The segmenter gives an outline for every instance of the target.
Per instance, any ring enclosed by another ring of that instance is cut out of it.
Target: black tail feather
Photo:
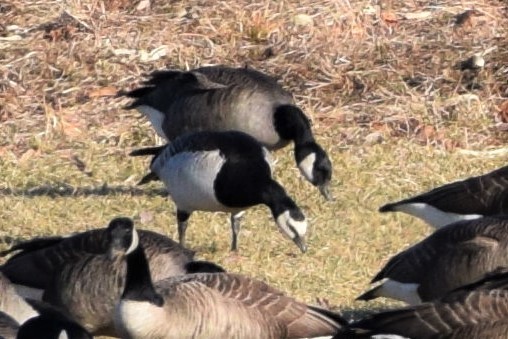
[[[139,181],[137,185],[143,185],[148,183],[152,181],[158,181],[160,180],[158,176],[153,172],[151,172],[146,175]]]
[[[378,211],[382,213],[389,212],[394,212],[396,211],[396,207],[400,204],[398,203],[388,203],[390,204],[386,204],[380,207]]]
[[[356,300],[360,300],[367,301],[378,298],[379,297],[377,294],[378,290],[382,287],[382,285],[376,286],[378,287],[373,288],[356,298]]]
[[[47,237],[37,238],[21,242],[4,251],[0,252],[0,257],[4,257],[9,254],[16,251],[23,251],[20,253],[16,254],[13,258],[24,254],[52,246],[57,244],[66,238],[59,236],[53,237]]]
[[[148,147],[134,150],[129,153],[130,156],[137,156],[154,155],[158,155],[166,146],[167,145],[164,145],[160,146]]]

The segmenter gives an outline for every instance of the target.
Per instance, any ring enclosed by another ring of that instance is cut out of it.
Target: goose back
[[[432,300],[443,296],[449,291],[482,278],[487,273],[499,267],[508,265],[508,218],[502,217],[491,217],[468,221],[463,221],[448,225],[438,230],[420,242],[391,258],[385,266],[374,278],[371,282],[376,282],[385,278],[405,284],[417,284],[417,291],[422,301]]]
[[[463,293],[453,293],[438,301],[426,303],[416,306],[374,314],[352,324],[342,333],[337,335],[334,339],[347,338],[369,338],[373,335],[380,334],[394,334],[409,338],[470,338],[474,339],[487,338],[506,338],[508,334],[508,290],[483,290]]]

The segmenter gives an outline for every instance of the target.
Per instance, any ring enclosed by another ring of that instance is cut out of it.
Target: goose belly
[[[226,206],[219,202],[215,195],[214,186],[215,179],[225,161],[218,151],[211,151],[207,152],[184,152],[173,156],[156,172],[165,184],[170,195],[179,209],[189,212],[198,210],[207,211],[221,211],[230,212],[236,210]]]

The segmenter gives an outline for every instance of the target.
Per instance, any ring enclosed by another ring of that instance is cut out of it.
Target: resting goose
[[[159,135],[169,142],[185,133],[207,130],[214,131],[238,130],[251,135],[270,150],[278,149],[287,145],[292,140],[295,145],[294,154],[298,167],[305,178],[320,190],[322,194],[327,200],[331,199],[329,188],[332,172],[332,166],[327,154],[315,141],[308,118],[294,103],[292,96],[281,87],[275,79],[260,72],[249,68],[234,68],[222,66],[198,68],[191,71],[159,71],[152,73],[145,86],[124,94],[136,100],[127,108],[135,108],[147,117]]]
[[[508,165],[487,174],[469,178],[465,180],[453,182],[434,189],[428,192],[406,199],[393,203],[386,204],[380,208],[380,212],[403,212],[422,219],[427,223],[436,228],[458,221],[475,219],[487,216],[508,214]]]
[[[474,291],[465,291],[452,293],[439,301],[429,302],[420,305],[377,313],[349,325],[347,330],[335,336],[333,339],[372,338],[377,334],[377,338],[393,338],[380,335],[395,335],[405,338],[419,339],[434,338],[479,339],[508,338],[508,290],[476,290]]]
[[[385,266],[374,278],[371,282],[376,282],[385,279],[381,284],[360,296],[358,300],[369,300],[379,297],[387,297],[413,304],[434,300],[444,296],[454,289],[482,278],[486,273],[490,272],[500,266],[508,266],[508,217],[487,217],[480,219],[454,223],[437,230],[427,238],[391,258]]]
[[[189,217],[195,210],[208,211],[221,211],[231,213],[232,240],[231,249],[237,251],[237,239],[240,227],[239,217],[245,209],[258,204],[268,205],[281,232],[295,243],[303,253],[306,249],[304,238],[307,228],[307,222],[301,210],[287,194],[282,186],[272,178],[270,164],[266,150],[251,136],[238,131],[216,132],[205,131],[185,135],[177,138],[170,145],[134,151],[131,155],[154,154],[150,167],[151,171],[141,180],[140,184],[155,180],[162,180],[177,208],[178,231],[180,244],[185,246],[185,234]]]
[[[127,273],[124,291],[115,311],[115,325],[122,337],[127,339],[146,338],[236,338],[240,339],[269,338],[308,338],[335,334],[346,322],[338,315],[329,311],[303,304],[262,282],[238,274],[218,273],[204,273],[168,278],[153,284],[150,277],[150,269],[141,245],[127,255]]]
[[[113,325],[113,311],[122,294],[126,271],[125,255],[135,247],[139,240],[137,231],[135,237],[129,242],[125,239],[130,239],[133,226],[132,220],[128,218],[115,218],[110,223],[103,235],[106,252],[101,254],[83,253],[60,264],[58,271],[53,272],[51,278],[44,291],[43,300],[61,309],[79,324],[92,334],[113,336],[117,335]],[[198,262],[199,269],[205,267],[213,271],[223,271],[222,268],[210,263],[206,266],[204,262]],[[152,263],[157,264],[156,260]]]
[[[11,252],[18,252],[9,259],[0,269],[11,281],[21,287],[20,293],[24,296],[39,299],[43,291],[51,280],[55,272],[60,271],[62,266],[69,262],[88,254],[101,254],[106,252],[108,248],[108,240],[105,227],[79,233],[64,237],[35,238],[21,243],[4,252],[4,256]],[[197,266],[193,262],[194,252],[185,248],[166,236],[147,230],[139,230],[140,241],[146,248],[147,256],[153,268],[152,273],[154,281],[170,276],[188,273],[194,270],[191,266]]]

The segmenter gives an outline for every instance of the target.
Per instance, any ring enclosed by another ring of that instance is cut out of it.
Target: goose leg
[[[231,214],[232,239],[231,250],[232,251],[236,251],[238,250],[237,246],[238,236],[240,229],[240,223],[241,219],[245,212],[246,211],[242,211],[240,212]]]
[[[189,217],[190,217],[190,213],[180,210],[177,209],[177,217],[178,229],[179,241],[180,245],[185,246],[185,235]]]

